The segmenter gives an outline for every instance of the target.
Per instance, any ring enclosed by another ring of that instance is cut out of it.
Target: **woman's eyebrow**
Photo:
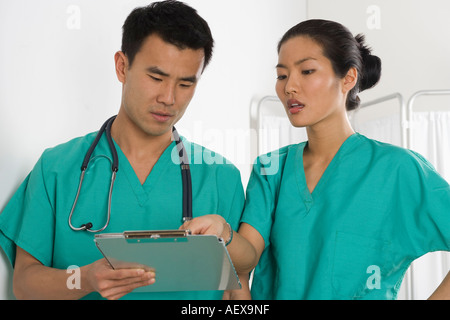
[[[294,63],[294,65],[298,66],[299,65],[307,61],[312,60],[317,60],[317,59],[310,57],[306,57],[308,58],[304,58],[299,60]],[[284,68],[286,69],[287,68],[284,64],[278,63],[280,64],[277,64],[276,68]]]

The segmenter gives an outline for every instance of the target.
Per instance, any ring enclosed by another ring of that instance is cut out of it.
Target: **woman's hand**
[[[233,231],[223,217],[219,215],[205,215],[186,222],[180,227],[180,230],[190,230],[192,234],[211,235],[215,235],[223,240],[227,244],[227,248],[235,268],[238,273],[250,273],[257,264],[265,246],[264,240],[258,231],[250,225],[245,223],[241,224],[238,232],[233,232]]]
[[[250,289],[243,289],[245,288],[238,290],[228,290],[224,292],[222,300],[252,300],[250,291],[248,290]]]
[[[238,274],[242,287],[241,289],[233,290],[228,290],[224,292],[222,299],[225,300],[251,300],[251,294],[249,286],[249,274],[247,273],[242,273]]]
[[[224,241],[228,241],[231,236],[230,231],[225,220],[222,216],[218,215],[205,215],[186,222],[180,227],[180,230],[190,230],[192,234],[211,235],[215,235],[220,238],[224,239]]]

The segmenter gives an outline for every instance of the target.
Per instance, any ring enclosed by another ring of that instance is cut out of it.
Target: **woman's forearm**
[[[429,299],[432,300],[450,300],[450,271],[445,278],[433,294],[431,295]]]
[[[254,247],[249,241],[237,232],[234,232],[233,239],[227,248],[237,273],[250,273],[254,269],[258,262],[259,258],[257,255],[256,249]]]

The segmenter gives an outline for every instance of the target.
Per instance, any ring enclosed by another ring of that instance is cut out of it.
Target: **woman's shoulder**
[[[366,149],[365,151],[370,153],[375,161],[389,164],[392,167],[412,168],[436,171],[433,165],[423,156],[419,152],[388,143],[368,138],[358,133],[358,137]]]
[[[274,177],[283,175],[284,168],[289,159],[295,159],[296,154],[306,146],[306,141],[301,143],[288,145],[272,151],[261,155],[257,157],[253,165],[261,175]]]
[[[290,154],[294,152],[295,154],[299,148],[303,148],[306,144],[306,142],[301,142],[303,143],[288,145],[260,155],[261,156],[258,156],[255,162],[256,165],[266,166],[271,163],[270,162],[275,160],[279,162],[284,162],[288,156]]]
[[[271,158],[275,158],[282,159],[287,157],[289,153],[294,152],[295,152],[300,148],[304,148],[307,142],[300,142],[302,143],[288,145],[263,154],[259,156],[258,155],[257,161],[258,159]]]

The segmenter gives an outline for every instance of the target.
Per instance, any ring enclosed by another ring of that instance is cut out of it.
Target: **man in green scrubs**
[[[183,115],[194,94],[197,83],[212,55],[213,40],[207,23],[190,7],[180,2],[165,1],[136,9],[128,16],[123,29],[122,51],[115,54],[115,66],[118,79],[122,84],[122,98],[119,112],[112,126],[111,133],[118,153],[119,167],[112,194],[111,219],[104,232],[111,233],[136,230],[178,229],[182,223],[182,179],[177,149],[172,137],[172,128]],[[45,151],[33,169],[0,215],[0,244],[15,268],[13,285],[16,296],[21,299],[78,299],[82,298],[135,299],[221,299],[222,291],[158,293],[130,293],[136,288],[152,284],[159,279],[157,272],[136,269],[112,270],[95,246],[93,233],[71,230],[68,220],[78,187],[81,163],[97,133],[93,133]],[[236,231],[240,219],[244,201],[244,194],[239,171],[225,159],[206,149],[182,138],[191,164],[194,217],[207,214],[220,214]],[[75,211],[71,223],[77,227],[89,221],[93,223],[93,229],[99,229],[105,224],[108,210],[108,197],[111,175],[111,152],[104,134],[92,155]],[[70,274],[66,270],[71,266],[80,266],[81,288],[72,288],[67,285]],[[223,234],[225,239],[231,235]]]

